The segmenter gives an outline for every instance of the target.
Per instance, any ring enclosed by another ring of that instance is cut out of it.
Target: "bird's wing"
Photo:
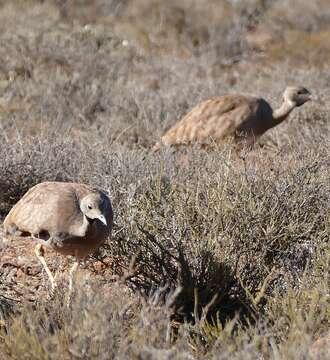
[[[233,135],[236,130],[249,116],[251,112],[251,105],[250,103],[253,98],[237,95],[223,96],[208,100],[198,105],[194,108],[181,120],[168,131],[162,138],[163,144],[167,145],[183,143],[199,142],[203,142],[211,138],[217,141],[229,135]]]
[[[15,224],[20,231],[28,232],[32,234],[36,234],[42,231],[46,231],[50,233],[67,233],[73,221],[77,222],[80,218],[82,222],[82,215],[79,208],[79,204],[75,195],[70,186],[62,186],[55,183],[41,183],[30,189],[12,209],[5,220],[5,224]]]

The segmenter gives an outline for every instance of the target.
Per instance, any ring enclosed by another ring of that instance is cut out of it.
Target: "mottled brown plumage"
[[[75,183],[53,182],[43,182],[31,188],[11,210],[5,219],[4,224],[5,235],[28,237],[37,242],[36,254],[45,267],[53,285],[53,279],[44,261],[41,245],[51,248],[61,254],[74,256],[78,259],[83,259],[103,244],[111,232],[113,223],[113,214],[110,200],[106,194],[87,185]]]
[[[167,146],[174,145],[186,145],[194,143],[205,144],[210,142],[223,143],[225,139],[230,138],[236,142],[240,142],[244,139],[248,144],[252,145],[256,139],[269,129],[281,123],[295,107],[300,106],[311,98],[308,90],[302,87],[288,87],[285,91],[283,97],[284,100],[282,105],[278,110],[273,110],[266,100],[248,95],[232,95],[220,96],[203,102],[195,107],[177,123],[165,133],[160,142],[155,147],[156,149],[163,145]]]

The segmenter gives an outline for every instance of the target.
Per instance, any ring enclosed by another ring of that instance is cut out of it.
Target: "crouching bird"
[[[69,280],[69,297],[72,291],[73,275],[80,262],[102,245],[111,234],[113,222],[113,213],[110,200],[105,193],[85,184],[60,182],[43,182],[31,188],[14,206],[4,220],[4,234],[13,236],[26,237],[36,242],[35,251],[36,255],[43,266],[51,282],[52,290],[56,287],[55,279],[44,258],[44,247],[52,249],[59,254],[75,256],[76,260],[70,271]]]

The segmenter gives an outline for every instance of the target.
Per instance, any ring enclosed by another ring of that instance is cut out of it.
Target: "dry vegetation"
[[[329,353],[330,218],[329,205],[330,146],[329,137],[330,90],[329,34],[330,12],[327,0],[259,0],[237,1],[196,0],[168,1],[154,0],[68,1],[0,1],[0,215],[2,219],[29,187],[43,180],[80,181],[98,186],[109,192],[115,212],[114,238],[79,272],[71,307],[65,308],[65,290],[47,298],[49,285],[29,246],[24,243],[17,246],[0,241],[0,359],[325,359]],[[160,135],[196,103],[211,96],[231,92],[244,92],[262,95],[275,105],[279,104],[282,91],[289,84],[303,84],[315,94],[316,101],[296,110],[286,123],[266,134],[253,152],[235,155],[228,146],[207,151],[195,148],[189,150],[152,152],[151,148]],[[67,269],[66,261],[49,254],[53,269]]]

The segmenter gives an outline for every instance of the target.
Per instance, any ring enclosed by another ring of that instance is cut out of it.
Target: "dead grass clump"
[[[55,359],[59,357],[66,359],[81,357],[104,359],[114,358],[118,350],[120,343],[127,335],[130,324],[136,316],[135,312],[138,308],[138,301],[124,289],[120,289],[115,286],[104,292],[97,291],[95,285],[91,283],[83,288],[77,288],[75,299],[70,309],[66,305],[65,294],[58,294],[50,302],[42,299],[35,308],[27,307],[21,309],[20,314],[8,321],[8,326],[1,335],[1,353],[12,359],[50,358]]]
[[[93,278],[78,277],[75,288],[75,293],[70,309],[65,306],[65,294],[57,293],[50,302],[42,299],[38,305],[33,308],[29,306],[21,308],[20,313],[8,320],[0,331],[0,350],[5,359],[55,358],[69,359],[77,357],[88,357],[94,359],[103,359],[115,358],[124,359],[137,358],[166,359],[177,358],[188,359],[207,358],[214,359],[218,358],[253,359],[257,356],[302,359],[306,358],[317,359],[328,354],[327,347],[312,350],[311,346],[314,340],[325,334],[329,324],[328,303],[328,278],[323,275],[329,272],[329,258],[324,259],[324,254],[316,253],[313,259],[318,266],[312,266],[301,277],[298,286],[288,288],[285,293],[274,292],[271,296],[267,296],[267,312],[254,324],[242,324],[237,317],[223,323],[216,317],[209,321],[203,316],[194,323],[181,325],[173,321],[173,304],[180,291],[165,294],[163,289],[157,289],[144,300],[135,295],[122,285],[116,284],[101,287]],[[321,263],[323,267],[316,278],[316,269]],[[315,280],[319,285],[315,287]]]
[[[270,153],[262,149],[246,155],[244,160],[234,156],[227,150],[216,149],[210,152],[193,149],[176,153],[164,151],[159,154],[151,154],[144,150],[131,150],[118,145],[103,147],[97,142],[79,142],[66,135],[53,141],[54,133],[43,133],[43,140],[35,141],[31,138],[22,138],[19,144],[3,140],[3,177],[14,163],[24,164],[11,173],[11,182],[18,185],[6,194],[7,210],[15,197],[21,196],[19,183],[28,184],[47,179],[89,182],[108,190],[115,210],[115,229],[113,238],[104,251],[103,255],[121,259],[121,267],[113,267],[112,274],[121,277],[126,270],[125,282],[135,293],[132,305],[127,295],[118,295],[118,309],[111,296],[97,295],[99,284],[86,289],[86,281],[81,279],[77,282],[77,293],[70,313],[66,313],[56,300],[47,304],[48,312],[38,309],[24,311],[21,317],[14,315],[12,324],[5,315],[6,332],[1,336],[0,345],[9,358],[20,358],[21,354],[61,354],[62,358],[87,354],[114,354],[107,344],[111,336],[113,351],[124,358],[145,354],[150,357],[193,356],[203,354],[216,357],[219,352],[241,359],[247,348],[253,348],[252,354],[272,354],[276,351],[288,355],[302,342],[293,335],[298,327],[302,338],[307,339],[301,354],[307,354],[309,344],[326,330],[329,324],[326,287],[329,262],[328,172],[329,154],[322,147],[322,154],[317,142],[308,152],[292,143],[293,151],[290,155]],[[123,318],[117,313],[126,308],[131,309]],[[312,314],[317,319],[306,324],[306,318]],[[187,328],[180,325],[184,319],[188,323]],[[91,333],[100,341],[92,342]],[[170,300],[172,295],[177,289],[181,290]],[[14,347],[14,339],[22,345]],[[35,320],[23,321],[26,316]],[[100,290],[108,283],[104,280]]]
[[[135,187],[130,194],[128,212],[123,214],[119,208],[118,219],[128,219],[129,227],[117,222],[120,230],[113,241],[118,243],[119,254],[125,258],[127,269],[131,259],[136,256],[136,273],[128,280],[134,289],[143,290],[147,295],[152,289],[166,285],[173,289],[180,286],[182,291],[178,298],[177,307],[186,317],[195,316],[206,306],[211,303],[213,311],[224,317],[232,317],[238,310],[252,314],[265,293],[271,294],[275,288],[285,291],[309,265],[315,251],[327,238],[327,214],[319,211],[326,206],[328,199],[323,181],[318,174],[325,170],[321,163],[315,163],[315,154],[311,157],[312,165],[287,170],[283,173],[275,162],[273,170],[264,173],[250,165],[235,173],[235,168],[220,173],[215,169],[216,157],[208,157],[209,163],[203,163],[203,173],[196,158],[191,158],[188,173],[173,176],[171,172],[173,164],[163,164],[154,178],[148,178]]]
[[[266,26],[271,27],[272,31],[282,32],[284,30],[289,30],[308,31],[310,32],[324,30],[329,28],[330,12],[326,0],[318,0],[311,2],[304,0],[295,0],[294,3],[287,0],[279,0],[269,7],[267,12],[265,13],[263,21]]]
[[[252,359],[256,358],[287,359],[326,358],[326,352],[311,352],[312,344],[325,337],[329,328],[329,118],[329,65],[326,57],[327,9],[325,1],[297,1],[298,7],[286,1],[202,1],[163,2],[158,0],[74,2],[29,0],[0,2],[0,117],[0,216],[5,216],[15,202],[33,185],[44,180],[78,181],[108,190],[115,214],[113,237],[97,256],[106,257],[101,272],[96,263],[92,274],[78,277],[70,310],[65,307],[65,290],[50,299],[45,298],[45,286],[37,263],[24,256],[25,246],[3,246],[0,261],[0,352],[3,359],[141,358],[160,359]],[[317,100],[291,113],[289,120],[267,133],[253,152],[236,155],[227,147],[205,151],[197,148],[151,153],[150,149],[163,133],[196,104],[211,97],[228,93],[247,93],[262,96],[277,108],[286,85],[297,85],[309,88]],[[255,54],[242,40],[246,30],[268,27],[273,38],[285,39],[292,50],[283,52],[284,46],[277,47],[279,55]],[[61,262],[56,258],[50,263],[55,267]]]

